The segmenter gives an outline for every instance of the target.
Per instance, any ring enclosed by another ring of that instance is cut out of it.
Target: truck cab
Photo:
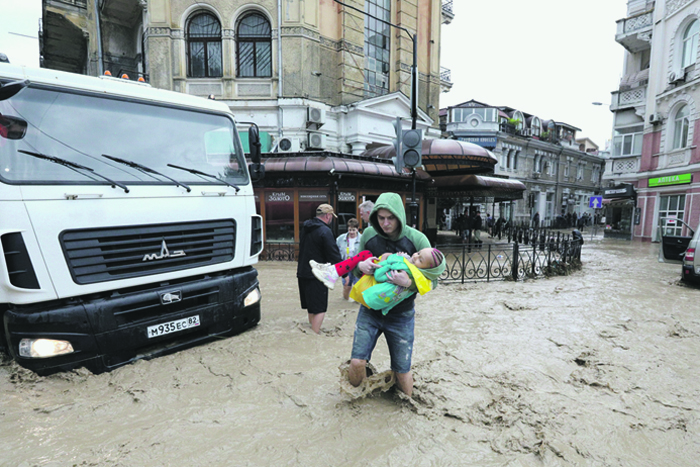
[[[224,103],[149,87],[147,84],[107,77],[98,78],[0,63],[0,323],[0,347],[21,365],[42,374],[84,366],[95,372],[110,370],[140,358],[150,358],[250,328],[260,321],[260,293],[255,264],[262,249],[262,220],[256,212],[251,177],[234,117]],[[252,169],[260,175],[258,138],[254,127],[250,137]]]

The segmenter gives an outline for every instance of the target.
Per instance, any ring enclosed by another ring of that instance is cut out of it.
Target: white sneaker
[[[333,289],[339,277],[334,266],[329,263],[321,264],[318,263],[313,260],[310,260],[311,269],[316,278],[324,284],[328,289]]]

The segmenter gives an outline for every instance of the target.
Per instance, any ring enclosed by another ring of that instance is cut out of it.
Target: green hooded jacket
[[[407,225],[404,205],[400,196],[395,193],[383,193],[377,200],[371,213],[369,221],[370,225],[363,233],[360,240],[360,251],[369,250],[374,256],[378,257],[385,253],[393,253],[404,252],[411,255],[422,249],[431,247],[429,240],[423,233]],[[385,209],[392,213],[398,220],[399,224],[394,235],[390,238],[383,231],[377,220],[377,212],[381,209]],[[425,277],[431,280],[435,289],[437,285],[437,279],[445,271],[445,262],[444,257],[442,263],[434,268],[421,270]],[[414,307],[415,292],[411,297],[404,300],[394,308],[392,312],[408,311]],[[356,267],[354,272],[359,278],[361,274]]]

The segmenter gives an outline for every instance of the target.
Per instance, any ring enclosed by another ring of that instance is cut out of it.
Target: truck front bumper
[[[261,318],[259,286],[256,269],[249,267],[215,276],[207,276],[166,284],[153,284],[125,290],[115,291],[105,295],[78,298],[63,302],[30,306],[9,306],[4,315],[4,332],[10,355],[21,365],[40,374],[48,374],[84,366],[95,373],[107,371],[142,358],[152,358],[206,342],[218,336],[234,335],[256,325]],[[20,346],[39,339],[70,343],[72,352],[40,358],[26,356],[26,350],[20,353]],[[189,322],[198,324],[180,328],[177,324]]]

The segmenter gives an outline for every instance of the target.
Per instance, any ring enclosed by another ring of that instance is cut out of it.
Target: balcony
[[[453,0],[442,0],[442,24],[450,24],[454,18],[453,5]]]
[[[453,84],[451,80],[451,70],[444,67],[440,67],[440,88],[441,92],[448,92],[452,89]]]
[[[639,154],[634,156],[628,156],[618,157],[606,160],[605,175],[609,174],[620,175],[637,173],[639,171],[640,163],[640,158]]]
[[[636,53],[651,47],[651,35],[653,27],[653,9],[617,21],[617,31],[615,40],[632,53]]]
[[[612,97],[610,109],[612,112],[619,110],[643,106],[646,104],[646,92],[647,86],[646,85],[626,90],[620,90],[612,92]]]

